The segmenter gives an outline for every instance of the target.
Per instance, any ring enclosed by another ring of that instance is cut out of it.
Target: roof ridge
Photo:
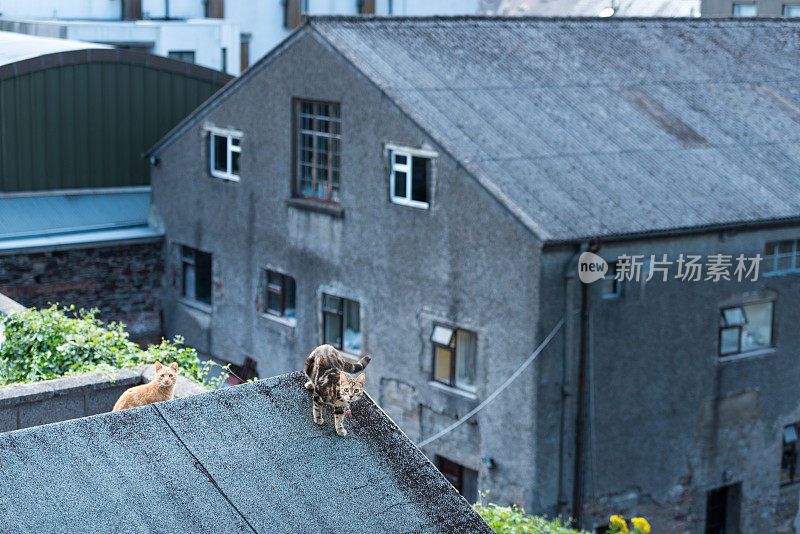
[[[522,15],[518,16],[500,15],[471,15],[462,15],[389,16],[385,15],[303,15],[310,24],[317,22],[356,22],[360,23],[381,22],[387,23],[424,22],[533,22],[556,23],[572,22],[583,23],[589,22],[608,23],[637,23],[641,22],[652,23],[684,23],[688,22],[711,23],[728,23],[733,22],[737,25],[769,23],[783,23],[800,25],[800,19],[783,17],[677,17],[617,16],[611,17]]]

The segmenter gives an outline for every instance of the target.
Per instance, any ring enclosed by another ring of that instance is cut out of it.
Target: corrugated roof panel
[[[0,65],[3,65],[48,54],[76,50],[99,49],[112,49],[113,47],[106,45],[64,39],[33,36],[12,32],[0,31]]]

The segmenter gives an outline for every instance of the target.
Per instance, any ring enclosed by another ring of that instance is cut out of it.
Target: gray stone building
[[[312,347],[328,341],[350,355],[372,354],[366,389],[413,440],[420,442],[466,415],[505,381],[564,318],[564,323],[532,366],[467,423],[422,448],[469,500],[488,489],[494,502],[516,502],[531,511],[578,516],[586,528],[600,527],[611,513],[648,516],[657,532],[790,532],[794,527],[799,485],[794,483],[800,402],[797,318],[800,221],[798,25],[792,22],[687,20],[401,19],[312,18],[264,59],[189,116],[152,149],[152,219],[166,235],[165,326],[205,353],[239,364],[251,357],[261,377],[299,368]],[[583,285],[578,279],[578,254],[590,248],[614,264],[602,281]],[[687,275],[687,261],[704,267],[698,281]],[[625,256],[644,271],[638,280],[625,266]],[[749,260],[747,273],[736,269],[738,256]],[[718,259],[732,263],[721,279]]]

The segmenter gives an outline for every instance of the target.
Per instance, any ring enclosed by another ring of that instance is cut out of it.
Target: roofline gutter
[[[633,241],[642,239],[674,237],[707,233],[730,230],[753,230],[793,225],[800,225],[800,216],[766,219],[755,221],[739,221],[688,227],[683,227],[659,230],[650,230],[630,233],[587,236],[557,240],[550,239],[543,242],[543,248],[553,248],[561,246],[578,245],[596,237],[602,237],[603,243],[611,243]]]

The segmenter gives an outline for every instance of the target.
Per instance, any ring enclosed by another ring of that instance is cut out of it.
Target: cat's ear
[[[365,382],[365,374],[363,373],[361,373],[356,380],[356,381],[359,385],[363,387]]]
[[[160,362],[156,361],[155,364],[155,369],[157,372],[161,370],[163,366]]]
[[[176,371],[178,367],[178,366],[177,362],[173,362],[170,366],[170,370],[171,369],[174,371]]]
[[[347,375],[346,374],[342,372],[339,376],[340,376],[339,383],[341,384],[345,384],[347,383],[349,379]]]

